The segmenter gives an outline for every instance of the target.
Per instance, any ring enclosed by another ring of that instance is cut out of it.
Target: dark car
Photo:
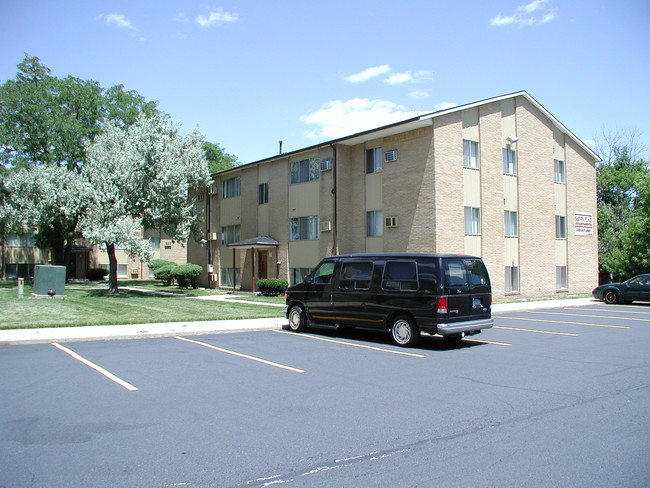
[[[323,259],[302,283],[289,287],[286,293],[287,315],[290,330],[299,332],[309,327],[333,328],[350,327],[377,329],[390,331],[394,342],[402,347],[416,345],[421,332],[440,335],[449,340],[457,341],[468,335],[480,333],[482,329],[492,327],[491,308],[492,297],[489,276],[482,260],[478,257],[461,255],[395,254],[364,254],[335,256]]]
[[[610,283],[596,287],[592,292],[593,297],[600,300],[604,300],[607,304],[622,303],[636,301],[650,301],[650,274],[641,274],[621,283]]]

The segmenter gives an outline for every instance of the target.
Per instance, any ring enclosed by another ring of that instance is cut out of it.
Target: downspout
[[[333,206],[334,204],[333,213],[333,228],[332,232],[333,246],[332,251],[333,255],[338,255],[338,213],[337,190],[337,149],[335,144],[331,142],[330,146],[333,151],[333,187],[331,191],[334,199]]]

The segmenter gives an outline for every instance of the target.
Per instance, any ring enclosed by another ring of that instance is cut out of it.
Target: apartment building
[[[208,240],[205,244],[188,243],[188,261],[205,265],[204,286],[254,289],[257,279],[279,277],[295,284],[325,256],[346,253],[387,252],[464,253],[483,257],[492,278],[495,301],[512,296],[526,298],[589,293],[598,281],[598,263],[595,154],[528,93],[523,91],[435,112],[212,174],[212,186],[193,194],[205,209]]]

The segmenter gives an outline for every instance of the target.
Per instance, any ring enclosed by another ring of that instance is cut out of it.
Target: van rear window
[[[347,262],[342,265],[341,278],[339,282],[339,287],[343,289],[369,289],[373,266],[373,262]]]
[[[388,261],[385,266],[382,284],[383,288],[387,290],[411,291],[418,289],[418,279],[416,262],[409,261]]]

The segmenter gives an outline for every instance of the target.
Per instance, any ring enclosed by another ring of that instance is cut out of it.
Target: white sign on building
[[[574,234],[582,236],[594,236],[593,222],[593,218],[592,213],[580,212],[574,212]]]

